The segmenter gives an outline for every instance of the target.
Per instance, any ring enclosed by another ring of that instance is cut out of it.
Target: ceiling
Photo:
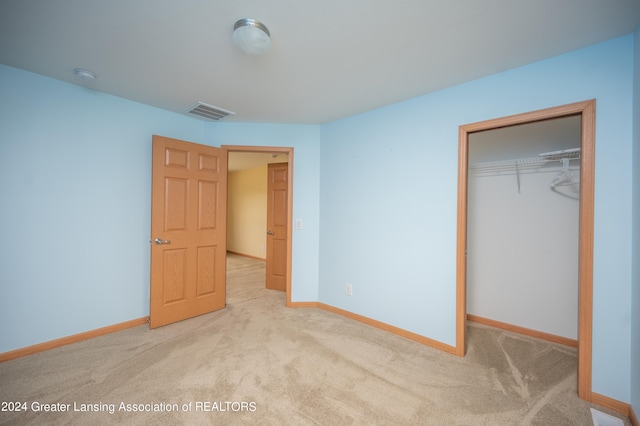
[[[321,124],[431,92],[633,32],[640,23],[640,0],[325,0],[321,1],[273,0],[0,0],[0,63],[183,114],[198,101],[235,112],[223,121]],[[246,56],[232,44],[233,24],[240,18],[258,19],[270,29],[272,42],[270,53],[259,57]],[[79,81],[72,72],[77,67],[92,70],[98,78],[92,82]]]

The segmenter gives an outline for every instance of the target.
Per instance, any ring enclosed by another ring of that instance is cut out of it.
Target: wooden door
[[[226,153],[221,149],[153,135],[152,172],[151,263],[151,288],[150,327],[154,328],[220,309],[225,307],[226,241],[226,194],[227,164]]]
[[[268,194],[267,207],[267,251],[266,274],[266,288],[277,290],[286,291],[287,249],[287,231],[288,215],[287,211],[288,193],[288,163],[275,163],[268,165],[268,175],[267,190]]]

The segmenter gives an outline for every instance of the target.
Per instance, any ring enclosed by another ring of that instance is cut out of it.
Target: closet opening
[[[459,130],[459,174],[457,262],[457,329],[456,352],[460,357],[466,354],[467,319],[578,348],[578,395],[591,402],[591,364],[594,143],[595,101],[587,101],[548,109],[461,126]]]

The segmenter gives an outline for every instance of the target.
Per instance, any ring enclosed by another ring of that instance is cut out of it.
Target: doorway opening
[[[578,246],[578,291],[579,295],[577,343],[578,351],[578,396],[587,401],[592,401],[591,380],[592,359],[593,263],[593,216],[594,194],[595,118],[595,100],[591,100],[572,104],[460,126],[459,131],[457,251],[456,355],[464,356],[466,351],[467,291],[468,188],[469,168],[469,138],[473,133],[571,116],[580,116],[580,162]]]
[[[267,272],[281,270],[281,279],[285,282],[282,286],[286,294],[286,306],[291,306],[292,237],[293,191],[292,185],[293,181],[293,148],[285,147],[239,146],[223,145],[222,148],[226,151],[229,164],[229,173],[234,172],[234,160],[241,162],[248,162],[249,166],[261,167],[276,163],[285,164],[287,168],[282,180],[286,180],[285,198],[280,201],[286,212],[282,213],[286,216],[286,225],[275,232],[271,229],[264,229],[264,224],[253,225],[259,228],[253,231],[253,245],[253,249],[244,249],[240,247],[236,250],[230,251],[249,257],[265,260]],[[274,257],[273,245],[271,240],[283,233],[287,234],[284,241],[280,241],[281,248],[278,255]],[[268,219],[266,197],[264,197],[265,204],[260,208],[258,222]],[[228,206],[228,215],[232,214],[232,206]],[[264,186],[265,194],[267,181],[265,176]],[[229,187],[229,198],[233,189]],[[233,223],[233,218],[228,218],[229,222]],[[252,253],[245,253],[252,250]]]

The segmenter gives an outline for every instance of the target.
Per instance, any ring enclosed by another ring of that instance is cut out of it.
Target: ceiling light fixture
[[[270,47],[270,33],[267,27],[260,22],[252,19],[241,19],[236,22],[234,26],[233,37],[233,41],[241,50],[250,55],[262,55],[266,54]]]
[[[78,78],[84,80],[92,81],[96,80],[96,74],[88,70],[79,68],[75,68],[74,71],[74,75]]]

